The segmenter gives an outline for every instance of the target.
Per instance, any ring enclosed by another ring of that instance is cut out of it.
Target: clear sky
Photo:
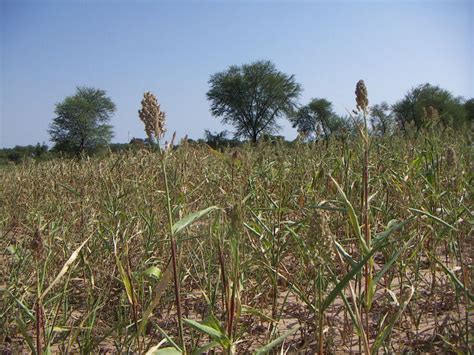
[[[385,101],[392,103],[401,98],[412,87],[427,82],[438,85],[466,98],[474,97],[474,1],[214,1],[90,0],[44,1],[0,0],[1,61],[0,94],[0,148],[45,142],[49,145],[47,129],[54,115],[55,103],[74,93],[77,86],[90,86],[106,90],[117,106],[117,111],[111,122],[114,127],[114,142],[125,142],[131,137],[144,137],[143,126],[136,114],[144,91],[153,91],[167,114],[169,134],[176,130],[179,137],[201,138],[204,130],[233,130],[210,115],[206,94],[210,75],[234,64],[242,64],[261,59],[273,60],[279,70],[295,75],[304,90],[300,102],[304,104],[314,97],[324,97],[333,102],[336,112],[342,113],[354,107],[354,91],[357,80],[365,79],[371,104]],[[296,131],[282,119],[282,134],[289,138],[295,137]]]

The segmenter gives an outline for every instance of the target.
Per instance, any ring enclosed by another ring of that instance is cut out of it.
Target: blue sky
[[[314,97],[325,97],[334,103],[335,110],[340,113],[353,108],[355,83],[362,78],[367,82],[370,104],[386,101],[392,103],[401,98],[412,87],[429,81],[466,98],[474,97],[474,1],[171,1],[133,1],[93,0],[44,1],[0,0],[1,63],[0,92],[0,148],[45,142],[49,145],[47,129],[54,115],[55,103],[74,93],[77,86],[91,86],[104,89],[117,105],[117,111],[112,120],[115,135],[114,142],[125,142],[131,137],[144,137],[143,127],[136,114],[144,91],[153,91],[167,114],[168,137],[175,130],[179,137],[201,138],[204,130],[233,130],[210,115],[206,94],[210,75],[234,64],[242,64],[261,59],[273,60],[279,70],[295,75],[304,90],[300,102],[304,104]],[[296,131],[282,119],[282,134],[289,138],[295,137]]]

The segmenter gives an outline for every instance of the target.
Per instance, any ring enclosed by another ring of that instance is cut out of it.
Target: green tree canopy
[[[211,103],[211,111],[214,116],[221,117],[223,123],[229,123],[235,127],[235,137],[246,137],[255,142],[262,133],[275,133],[279,128],[277,120],[281,116],[290,114],[295,108],[302,88],[295,80],[294,75],[288,75],[277,70],[274,64],[269,61],[258,61],[253,63],[240,66],[230,66],[227,70],[212,75],[209,81],[210,89],[207,93],[208,99]]]
[[[333,135],[340,135],[347,127],[347,122],[333,111],[332,103],[326,99],[322,98],[316,98],[311,100],[308,104],[300,108],[290,117],[290,121],[300,134],[309,137],[314,136],[316,139],[323,138],[327,140]]]
[[[472,124],[474,123],[474,98],[471,98],[464,103],[464,107],[466,112],[466,118],[469,123]]]
[[[460,129],[464,127],[466,122],[466,112],[463,106],[463,100],[459,97],[455,97],[447,90],[428,84],[423,84],[409,91],[402,100],[398,101],[392,108],[397,122],[402,130],[406,130],[408,124],[413,124],[418,130],[428,124],[430,120],[430,112],[436,112],[436,115],[444,126],[449,126],[455,129]]]
[[[78,153],[86,151],[93,151],[99,147],[108,144],[113,136],[112,127],[108,122],[116,109],[115,105],[109,97],[107,97],[105,91],[88,87],[78,87],[76,93],[72,96],[68,96],[61,102],[56,104],[55,113],[57,117],[53,119],[49,132],[51,139],[55,144],[54,150],[57,150]]]

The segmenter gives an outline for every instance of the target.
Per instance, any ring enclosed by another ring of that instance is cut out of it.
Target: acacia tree
[[[394,121],[393,116],[390,105],[386,102],[382,102],[371,107],[370,112],[370,121],[372,128],[373,134],[383,136],[392,133],[394,127]]]
[[[75,94],[67,97],[61,102],[56,104],[55,113],[57,116],[50,126],[49,132],[51,139],[55,144],[55,150],[79,153],[86,151],[93,151],[100,146],[107,145],[110,141],[113,135],[112,128],[108,123],[116,109],[115,105],[109,97],[107,97],[105,91],[88,87],[78,87]]]
[[[228,134],[229,133],[225,130],[220,132],[210,132],[212,131],[206,129],[204,132],[204,138],[207,144],[211,147],[215,149],[217,149],[226,145],[226,143],[228,143],[231,141],[227,138]]]
[[[406,131],[407,124],[413,124],[418,130],[428,124],[426,110],[436,110],[439,119],[445,127],[450,125],[452,128],[459,129],[465,127],[466,119],[466,112],[463,106],[463,102],[462,98],[453,96],[451,92],[442,88],[428,84],[424,84],[418,86],[407,93],[404,98],[396,103],[392,108],[395,118],[401,129]]]
[[[212,75],[209,81],[210,89],[207,93],[207,97],[211,104],[211,113],[216,117],[221,117],[223,123],[228,123],[234,126],[236,138],[246,137],[255,142],[262,133],[275,133],[279,128],[277,121],[279,117],[290,114],[295,108],[302,88],[295,80],[294,75],[288,75],[277,70],[274,64],[269,61],[258,61],[253,63],[240,66],[230,66],[227,70]]]
[[[300,134],[307,136],[313,136],[317,139],[322,138],[328,141],[331,135],[339,134],[347,128],[347,124],[345,120],[334,112],[332,107],[332,103],[326,99],[322,98],[316,98],[311,100],[308,104],[299,109],[290,117],[290,121]]]

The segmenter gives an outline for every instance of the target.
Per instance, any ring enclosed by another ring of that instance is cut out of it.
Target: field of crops
[[[7,352],[156,353],[247,353],[251,352],[356,353],[466,353],[472,345],[472,316],[468,313],[473,296],[470,282],[472,271],[472,149],[469,142],[448,130],[440,134],[427,130],[413,136],[371,137],[366,142],[359,136],[325,142],[266,142],[218,151],[207,146],[184,143],[167,151],[144,150],[76,160],[60,159],[39,163],[32,162],[0,170],[0,337],[0,349]]]

